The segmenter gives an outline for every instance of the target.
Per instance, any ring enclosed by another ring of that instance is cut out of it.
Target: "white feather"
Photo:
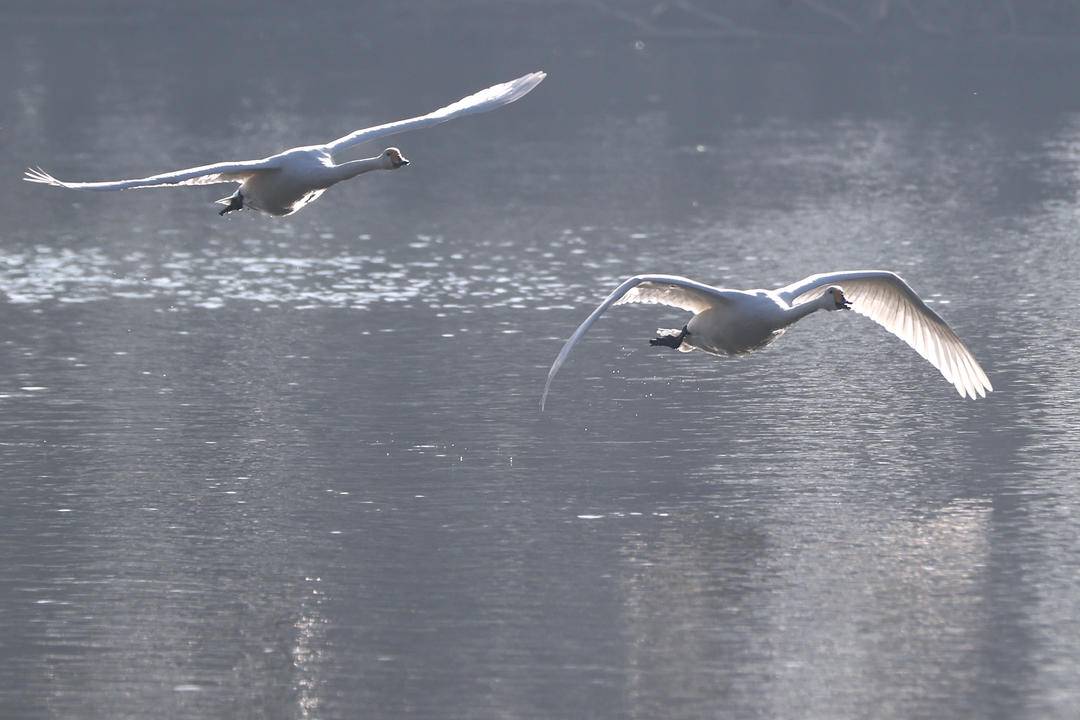
[[[487,112],[515,101],[527,94],[545,78],[547,74],[537,71],[508,82],[492,86],[424,115],[355,131],[322,146],[326,150],[332,154],[353,146],[379,138],[403,132],[430,127],[464,115]]]

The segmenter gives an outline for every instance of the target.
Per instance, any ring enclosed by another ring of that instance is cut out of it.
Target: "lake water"
[[[177,12],[164,4],[106,4],[96,13],[62,3],[18,3],[0,19],[0,140],[0,470],[0,716],[7,718],[862,718],[1072,718],[1080,698],[1080,343],[1075,332],[1080,254],[1080,53],[1056,44],[911,49],[773,42],[739,44],[646,37],[585,5],[463,3],[389,9],[318,6],[310,14],[241,2]],[[685,313],[649,306],[617,308],[594,328],[555,381],[544,415],[537,408],[548,366],[571,331],[621,278],[640,272],[676,273],[731,287],[776,287],[817,271],[893,268],[933,302],[984,365],[996,389],[985,401],[967,401],[903,343],[854,313],[811,316],[764,353],[727,360],[648,347],[655,328],[685,322]],[[215,213],[228,187],[79,195],[19,181],[28,164],[70,179],[129,177],[330,139],[354,128],[427,111],[476,89],[542,67],[550,76],[531,96],[501,111],[394,138],[413,165],[344,183],[292,218]]]

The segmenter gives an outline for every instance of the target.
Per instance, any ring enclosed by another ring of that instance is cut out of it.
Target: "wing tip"
[[[49,185],[60,187],[65,187],[65,184],[52,176],[39,167],[29,167],[24,172],[23,181]]]
[[[985,398],[987,394],[994,391],[994,389],[988,377],[983,369],[974,357],[969,352],[966,359],[969,366],[968,382],[974,392],[970,392],[971,399]]]
[[[544,80],[547,75],[545,71],[539,70],[520,77],[507,83],[507,93],[506,102],[514,102],[530,92]]]
[[[994,389],[988,380],[983,381],[975,380],[969,383],[971,384],[954,383],[955,388],[962,398],[974,400],[982,399],[986,398],[988,394],[994,391]]]
[[[546,402],[551,387],[554,374],[558,369],[556,366],[559,359],[557,358],[551,371],[550,370],[539,403],[539,410],[541,414],[545,412]]]

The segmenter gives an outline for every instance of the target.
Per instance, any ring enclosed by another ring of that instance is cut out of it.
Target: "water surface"
[[[157,4],[85,14],[64,5],[20,5],[0,22],[4,75],[0,260],[0,539],[0,716],[25,718],[250,717],[522,718],[865,717],[1071,717],[1080,698],[1077,450],[1080,373],[1074,323],[1080,171],[1080,98],[1061,48],[950,48],[930,57],[857,48],[646,40],[583,7],[494,9],[482,3],[397,10],[322,8],[305,20],[282,8],[259,14],[242,4],[177,16]],[[548,366],[566,336],[619,280],[638,272],[673,272],[732,287],[778,286],[814,272],[868,267],[896,269],[948,319],[988,370],[996,390],[986,401],[965,401],[919,356],[859,316],[811,316],[765,353],[734,360],[656,351],[646,340],[685,314],[654,307],[619,307],[595,327],[555,381],[545,415],[536,408]],[[289,219],[215,214],[222,188],[79,195],[18,182],[21,167],[38,163],[61,178],[122,177],[271,151],[421,111],[541,66],[551,77],[514,107],[394,140],[414,162],[406,171],[356,179]],[[299,32],[299,20],[321,22],[321,36]]]

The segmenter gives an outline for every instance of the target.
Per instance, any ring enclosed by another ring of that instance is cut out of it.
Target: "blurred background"
[[[0,13],[0,425],[0,716],[14,718],[625,718],[1073,717],[1080,698],[1080,492],[1078,488],[1077,194],[1080,184],[1080,3],[922,0],[307,2],[11,2]],[[727,360],[648,347],[656,327],[678,327],[687,314],[653,306],[618,307],[596,325],[556,379],[544,415],[537,408],[547,369],[568,334],[622,278],[640,272],[675,273],[731,287],[778,287],[815,272],[863,268],[896,270],[948,320],[987,370],[997,390],[984,401],[966,401],[906,345],[854,313],[811,316],[764,353]],[[85,194],[21,182],[31,164],[68,180],[121,179],[223,160],[254,158],[429,110],[539,68],[549,77],[527,97],[500,110],[390,139],[413,164],[341,184],[293,217],[216,213],[232,186]]]

